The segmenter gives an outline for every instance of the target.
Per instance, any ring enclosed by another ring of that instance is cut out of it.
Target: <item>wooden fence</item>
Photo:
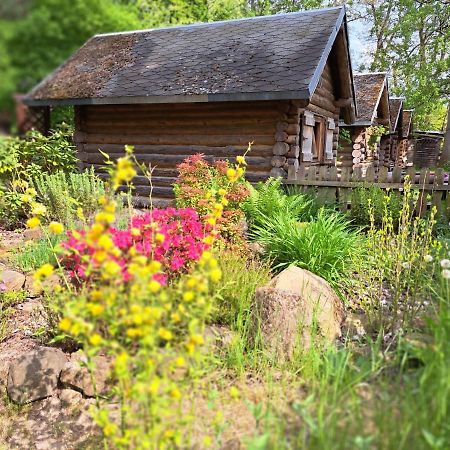
[[[445,216],[450,219],[450,187],[447,173],[440,169],[433,170],[425,169],[418,171],[412,167],[406,169],[396,166],[391,172],[385,167],[381,167],[377,172],[372,166],[365,170],[360,167],[356,168],[346,167],[341,168],[320,166],[300,167],[297,171],[291,166],[285,184],[299,186],[301,190],[316,197],[321,204],[336,204],[341,211],[347,211],[351,206],[351,197],[352,189],[363,186],[374,186],[386,190],[403,191],[405,179],[409,179],[412,189],[418,191],[418,198],[415,207],[416,214],[421,216],[434,205],[438,208],[438,215]]]

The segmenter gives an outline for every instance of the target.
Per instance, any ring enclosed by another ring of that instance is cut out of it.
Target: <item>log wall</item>
[[[267,178],[274,167],[287,172],[288,164],[293,164],[299,143],[297,111],[294,115],[292,104],[288,101],[261,101],[259,102],[231,102],[133,105],[108,105],[82,106],[76,108],[76,126],[75,141],[81,162],[84,167],[93,166],[100,169],[105,159],[99,150],[108,154],[114,159],[124,154],[124,144],[133,145],[138,161],[154,167],[153,176],[153,198],[157,200],[167,200],[173,197],[172,187],[177,175],[176,166],[191,154],[203,153],[209,161],[227,158],[232,160],[246,151],[249,142],[253,142],[252,149],[246,158],[248,163],[247,175],[248,181],[255,182]],[[150,191],[149,182],[141,175],[134,181],[137,197],[147,197]],[[284,154],[279,152],[281,147],[288,149]],[[275,156],[283,157],[275,161]]]

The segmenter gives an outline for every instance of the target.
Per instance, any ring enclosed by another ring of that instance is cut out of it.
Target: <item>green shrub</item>
[[[346,274],[348,274],[352,266],[353,257],[360,248],[361,239],[357,231],[351,230],[349,222],[342,215],[322,209],[314,220],[308,223],[302,223],[284,214],[279,214],[267,219],[265,223],[254,227],[250,232],[250,237],[262,244],[268,257],[273,261],[274,268],[280,269],[293,265],[307,269],[331,282],[337,281]]]
[[[258,183],[256,187],[250,187],[250,195],[243,205],[244,210],[250,227],[260,227],[264,226],[265,222],[276,216],[281,215],[298,220],[308,217],[308,213],[312,205],[312,201],[302,194],[294,193],[290,195],[282,191],[280,179],[269,178],[267,181]]]
[[[351,196],[351,209],[349,214],[354,224],[365,226],[369,226],[371,222],[371,218],[368,211],[371,209],[373,214],[373,221],[376,226],[380,226],[382,223],[384,211],[384,207],[386,202],[385,197],[389,197],[390,212],[391,212],[394,223],[398,223],[402,206],[402,200],[401,195],[397,192],[386,193],[386,191],[378,187],[366,185],[353,189]]]
[[[0,174],[2,174],[3,181],[16,180],[21,180],[26,181],[42,173],[54,173],[58,171],[70,172],[75,170],[77,161],[75,152],[75,148],[72,141],[72,129],[66,126],[65,126],[51,132],[49,136],[45,136],[37,131],[32,131],[27,134],[25,138],[8,138],[0,141]]]
[[[105,194],[105,190],[103,181],[95,175],[93,168],[81,173],[72,173],[66,174],[61,171],[51,174],[42,174],[33,179],[33,185],[37,192],[40,202],[46,206],[48,219],[56,220],[70,227],[76,218],[78,208],[82,209],[85,216],[89,216],[95,212],[98,206],[99,198]]]
[[[26,212],[25,205],[22,201],[22,195],[16,190],[11,190],[9,191],[0,191],[0,226],[5,229],[13,229],[19,226],[23,223],[26,218]]]

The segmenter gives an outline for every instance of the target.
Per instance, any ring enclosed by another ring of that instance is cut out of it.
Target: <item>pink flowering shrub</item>
[[[189,270],[191,265],[199,260],[203,252],[210,247],[207,237],[212,227],[202,223],[196,211],[191,208],[178,209],[172,208],[155,209],[148,213],[135,216],[126,230],[119,230],[111,227],[107,231],[106,238],[94,239],[90,240],[85,231],[68,232],[68,240],[62,242],[62,246],[65,250],[65,255],[62,259],[62,265],[69,270],[72,277],[84,281],[90,279],[94,271],[104,263],[106,257],[119,265],[122,273],[118,276],[118,282],[128,281],[130,277],[129,266],[136,257],[140,255],[150,258],[161,263],[162,272],[154,276],[161,282],[165,282],[169,279]]]

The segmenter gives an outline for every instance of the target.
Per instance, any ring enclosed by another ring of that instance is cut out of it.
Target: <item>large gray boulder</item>
[[[327,281],[307,270],[291,266],[272,279],[266,286],[257,289],[255,297],[256,317],[258,321],[264,346],[267,350],[281,358],[289,359],[293,356],[295,349],[308,349],[316,337],[323,342],[332,342],[341,335],[341,324],[344,318],[344,309],[341,301]]]
[[[24,404],[43,399],[52,395],[56,389],[58,384],[59,375],[67,360],[65,354],[59,349],[47,347],[41,347],[32,350],[19,358],[10,365],[8,373],[7,388],[8,395],[12,401],[18,404]]]

